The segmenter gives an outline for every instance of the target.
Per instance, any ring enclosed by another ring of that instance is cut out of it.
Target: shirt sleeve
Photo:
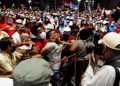
[[[93,74],[93,71],[91,66],[89,66],[84,74],[81,84],[81,86],[113,86],[115,78],[115,71],[113,67],[111,66],[104,66],[95,74]]]
[[[45,47],[48,51],[52,51],[56,49],[54,48],[56,48],[55,43],[47,43],[47,45]]]
[[[12,35],[12,37],[14,41],[14,43],[17,43],[17,41],[15,37],[15,36]]]

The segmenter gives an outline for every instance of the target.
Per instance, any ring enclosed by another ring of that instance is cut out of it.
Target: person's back
[[[49,82],[50,82],[50,78],[53,73],[51,69],[50,70],[50,66],[49,63],[44,60],[41,56],[42,55],[37,54],[37,55],[32,56],[32,58],[28,59],[23,61],[18,64],[13,72],[14,80],[14,85],[17,86],[48,86]]]

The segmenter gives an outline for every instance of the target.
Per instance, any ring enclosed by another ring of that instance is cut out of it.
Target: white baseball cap
[[[71,31],[70,27],[66,27],[62,30],[69,32]]]
[[[103,38],[101,41],[103,44],[110,48],[114,50],[120,50],[120,34],[119,34],[115,32],[109,32],[111,33],[107,33]]]
[[[45,28],[50,29],[54,29],[54,25],[52,24],[47,24],[49,25],[45,26]]]
[[[21,19],[17,19],[16,22],[18,24],[22,24],[23,21]]]

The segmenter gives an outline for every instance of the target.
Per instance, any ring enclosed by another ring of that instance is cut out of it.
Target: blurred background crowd
[[[35,9],[34,10],[30,0],[28,7],[23,4],[19,5],[20,7],[16,9],[17,2],[11,6],[14,6],[9,8],[2,4],[0,11],[0,76],[0,80],[3,81],[1,86],[46,86],[50,85],[57,86],[81,86],[79,85],[86,86],[113,86],[114,82],[111,82],[112,85],[97,84],[92,84],[86,83],[90,78],[94,76],[107,61],[104,57],[105,55],[108,57],[118,55],[120,55],[120,8],[116,7],[113,9],[106,10],[106,8],[102,7],[98,4],[95,10],[88,3],[85,9],[81,9],[82,4],[76,9],[70,8],[68,2],[64,1],[64,3],[68,5],[67,7],[59,7],[58,9],[56,4],[51,11],[49,4],[46,10]],[[109,53],[104,53],[102,42],[109,48]],[[91,75],[86,79],[87,74],[89,69]],[[8,84],[3,82],[7,81]],[[114,51],[115,55],[112,55]],[[82,3],[82,0],[81,1],[78,3]],[[105,82],[105,84],[108,83],[110,82]]]

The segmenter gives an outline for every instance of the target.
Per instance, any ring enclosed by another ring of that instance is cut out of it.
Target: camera
[[[93,46],[88,46],[86,50],[88,52],[86,53],[91,53],[93,50],[95,54],[99,55],[103,55],[102,52],[104,47],[103,44],[99,44],[98,42],[100,39],[100,33],[101,32],[97,31],[93,33]]]
[[[88,53],[92,53],[93,50],[95,54],[99,55],[103,55],[103,53],[102,52],[104,47],[103,44],[95,44],[94,46],[90,46],[86,48],[86,52]]]

